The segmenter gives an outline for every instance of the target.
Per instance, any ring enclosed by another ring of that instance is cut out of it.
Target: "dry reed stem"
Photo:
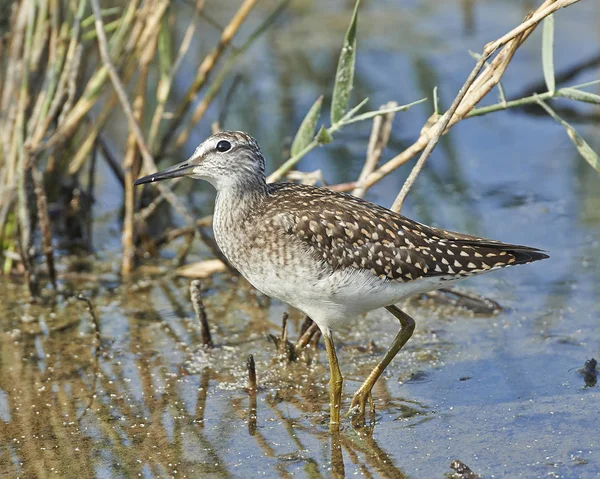
[[[88,186],[87,196],[91,202],[88,212],[86,238],[88,251],[92,251],[94,242],[93,239],[93,228],[94,218],[92,212],[92,206],[94,201],[96,169],[97,161],[99,154],[99,142],[96,141],[91,155],[90,165],[89,165],[87,182]]]
[[[0,117],[0,121],[4,118],[4,122],[0,123],[2,134],[3,156],[7,162],[11,158],[14,161],[8,169],[6,184],[14,184],[14,175],[16,171],[15,159],[14,138],[13,132],[16,125],[15,121],[17,114],[17,103],[15,99],[24,69],[22,55],[22,50],[25,39],[25,35],[27,26],[27,9],[22,6],[16,10],[13,16],[11,34],[7,51],[8,57],[6,60],[6,71],[3,81],[3,95],[1,101],[1,111],[5,113]]]
[[[143,159],[145,170],[150,173],[157,171],[156,165],[152,156],[145,142],[141,128],[135,118],[125,90],[112,62],[108,50],[108,45],[105,33],[98,0],[90,0],[95,18],[95,24],[99,49],[102,60],[115,90],[118,96],[124,113],[128,119],[129,125],[134,134]],[[193,223],[193,219],[186,209],[168,187],[161,183],[157,183],[158,189],[165,198],[173,207],[177,211],[185,218],[188,223]]]
[[[252,354],[250,354],[247,359],[248,379],[248,390],[250,394],[256,394],[257,390],[257,384],[256,373],[255,362],[254,358]]]
[[[135,136],[130,129],[127,141],[127,146],[123,164],[124,176],[124,216],[122,236],[121,241],[123,250],[121,268],[121,275],[127,278],[131,273],[135,265],[134,226],[135,204],[135,193],[133,184],[137,175],[138,170],[137,166],[139,155]],[[140,122],[142,118],[145,102],[145,93],[147,84],[148,70],[148,62],[140,64],[140,68],[135,96],[133,106],[133,113],[136,121]]]
[[[149,146],[153,151],[158,139],[158,135],[161,122],[164,118],[166,104],[170,93],[174,78],[182,63],[184,58],[188,51],[194,34],[196,29],[196,24],[191,22],[184,35],[175,60],[166,78],[161,78],[158,83],[156,92],[157,104],[153,114],[149,130],[148,139]],[[204,0],[198,0],[195,7],[195,12],[198,16],[204,7]]]
[[[321,330],[318,327],[317,329],[314,333],[310,342],[311,347],[316,350],[318,349],[318,345],[322,334]]]
[[[56,5],[56,0],[52,0],[52,5],[51,9],[52,13],[48,45],[48,56],[46,64],[46,79],[45,77],[46,88],[38,94],[37,101],[29,120],[28,129],[28,136],[31,137],[39,121],[45,116],[48,107],[53,97],[57,85],[58,75],[62,68],[66,50],[66,46],[65,42],[59,40],[64,24],[59,26],[58,9]]]
[[[193,241],[195,237],[195,232],[189,234],[185,237],[184,244],[178,250],[176,256],[175,263],[177,267],[182,266],[185,262],[191,250],[193,245]]]
[[[389,112],[383,115],[377,115],[373,120],[373,124],[367,150],[367,154],[365,163],[357,181],[358,186],[352,191],[352,195],[362,198],[366,191],[363,184],[368,175],[374,171],[388,142],[390,137],[393,120],[396,116],[396,112]],[[394,108],[398,106],[397,102],[391,101],[386,104],[379,109]]]
[[[40,148],[49,149],[62,142],[76,131],[84,117],[95,105],[102,88],[108,76],[108,70],[105,65],[101,65],[91,76],[83,90],[78,101],[73,106],[70,112],[64,116],[64,120],[57,128],[50,137]],[[127,9],[121,17],[119,27],[115,33],[111,36],[111,53],[113,57],[120,59],[128,56],[123,54],[123,50],[124,36],[130,29],[137,16],[137,0],[133,0],[128,3]],[[87,0],[79,0],[81,4],[85,5]]]
[[[83,140],[77,149],[70,162],[67,170],[69,174],[74,175],[80,170],[89,156],[89,154],[100,135],[101,131],[109,117],[114,112],[114,108],[118,100],[116,94],[113,93],[105,102],[102,109],[98,115],[90,121],[90,125],[83,135]],[[133,72],[134,68],[129,68],[123,75],[126,81],[130,78]],[[123,175],[121,175],[118,179],[123,180]]]
[[[30,102],[30,80],[27,67],[31,58],[33,27],[35,20],[35,10],[34,5],[29,5],[27,12],[27,22],[22,57],[20,61],[20,81],[16,103],[17,107],[15,114],[11,153],[17,162],[16,180],[18,203],[17,202],[20,233],[20,247],[23,265],[25,269],[27,283],[31,296],[36,296],[38,291],[37,277],[31,254],[33,247],[33,226],[32,222],[34,210],[32,200],[33,181],[31,177],[31,168],[33,159],[24,145],[26,132],[26,112]]]
[[[81,45],[79,41],[81,16],[83,13],[80,7],[73,20],[72,33],[68,32],[70,26],[65,22],[61,25],[60,36],[63,41],[70,35],[68,46],[65,53],[61,42],[57,51],[58,58],[49,60],[48,66],[53,75],[42,110],[43,116],[40,121],[36,121],[35,127],[30,136],[28,146],[34,153],[38,150],[52,123],[58,115],[59,110],[61,110],[57,130],[63,124],[73,106],[75,91],[73,83],[79,68],[81,57]],[[54,64],[49,62],[54,59]],[[63,99],[67,96],[67,102]]]
[[[452,116],[465,96],[469,87],[478,75],[485,62],[486,58],[482,56],[469,76],[465,84],[459,91],[451,106],[445,114],[436,122],[432,128],[425,133],[429,138],[421,156],[412,170],[395,200],[391,208],[392,211],[400,212],[405,198],[427,160],[430,156],[450,121]]]
[[[135,265],[134,227],[135,211],[135,195],[133,183],[139,172],[138,142],[132,128],[129,134],[125,158],[123,166],[124,170],[124,199],[125,211],[122,238],[123,254],[121,272],[122,276],[126,277],[130,275]],[[154,13],[146,19],[145,26],[140,35],[140,40],[136,44],[141,46],[142,50],[138,52],[139,60],[139,69],[133,113],[135,122],[139,124],[143,116],[146,95],[147,81],[150,64],[154,56],[160,30],[158,26],[168,4],[163,2],[158,7],[149,3],[148,7]]]
[[[124,173],[114,154],[110,149],[108,143],[102,134],[98,134],[96,138],[96,142],[102,152],[102,156],[107,163],[109,167],[113,173],[117,181],[124,187]]]
[[[103,103],[103,106],[99,114],[89,122],[89,128],[83,135],[84,138],[76,152],[73,156],[68,169],[69,174],[76,174],[83,165],[88,157],[93,146],[97,139],[101,138],[101,132],[105,124],[114,112],[114,107],[118,101],[118,97],[114,89]],[[135,72],[138,64],[134,55],[129,55],[127,64],[122,70],[122,77],[125,84],[129,83]],[[118,173],[114,166],[117,162],[112,162],[111,168],[124,188],[124,173]],[[103,141],[103,146],[107,143]],[[105,158],[109,161],[109,158]]]
[[[141,43],[143,38],[145,42],[151,42],[147,37],[153,33],[158,36],[157,16],[163,16],[165,12],[164,3],[161,8],[154,8],[154,4],[148,3],[144,8],[135,15],[136,21],[131,32],[127,48],[131,50],[137,50],[136,54],[125,56],[127,63],[125,67],[120,69],[122,72],[123,83],[127,84],[135,72],[138,65],[137,57],[143,55],[143,51],[148,51],[148,43]],[[104,125],[114,111],[115,104],[118,100],[117,93],[113,90],[108,98],[103,102],[103,106],[100,112],[94,119],[88,131],[84,133],[84,138],[72,159],[68,170],[70,174],[74,174],[82,167],[88,156]],[[123,175],[118,175],[118,179],[123,183]],[[130,18],[127,13],[124,18]],[[127,25],[127,20],[122,22]],[[111,168],[116,172],[112,164]],[[148,30],[150,33],[143,33]],[[115,39],[116,34],[111,38]]]
[[[306,314],[303,322],[304,323],[302,323],[298,333],[299,337],[303,335],[313,322],[313,320],[307,315]]]

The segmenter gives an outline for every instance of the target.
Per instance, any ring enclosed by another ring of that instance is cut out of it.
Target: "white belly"
[[[340,270],[322,275],[321,279],[309,280],[305,278],[316,278],[318,274],[300,267],[286,268],[271,267],[258,275],[242,272],[249,282],[265,294],[293,306],[309,316],[323,329],[334,329],[341,323],[353,320],[356,317],[372,310],[397,303],[409,296],[423,292],[434,290],[448,285],[451,281],[442,281],[437,278],[422,279],[406,283],[381,280],[370,272],[353,269]]]

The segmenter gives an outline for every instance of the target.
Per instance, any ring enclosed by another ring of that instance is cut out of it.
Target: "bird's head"
[[[159,172],[138,179],[134,184],[138,185],[173,178],[188,176],[193,178],[206,180],[215,186],[218,190],[234,186],[242,187],[265,183],[265,163],[264,158],[255,139],[243,132],[233,131],[224,131],[212,135],[199,145],[189,159]]]

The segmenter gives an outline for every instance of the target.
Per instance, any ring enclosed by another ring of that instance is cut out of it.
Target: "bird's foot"
[[[347,415],[351,417],[354,425],[365,425],[365,413],[367,399],[369,402],[371,415],[373,416],[375,411],[374,404],[372,396],[371,391],[364,391],[359,389],[354,395],[349,409]]]

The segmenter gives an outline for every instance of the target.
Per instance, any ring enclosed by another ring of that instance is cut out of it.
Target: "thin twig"
[[[209,215],[199,219],[194,226],[188,226],[179,228],[175,228],[167,231],[160,236],[153,240],[154,246],[158,248],[182,236],[187,236],[191,234],[198,228],[209,227],[212,223],[212,215]]]
[[[430,131],[430,138],[421,156],[413,168],[391,208],[392,211],[399,212],[408,193],[425,163],[430,156],[450,121],[452,116],[465,96],[470,86],[472,85],[488,57],[481,56],[463,86],[459,91],[451,106],[443,116],[438,120]]]
[[[98,145],[102,152],[102,156],[113,173],[118,182],[124,187],[124,173],[121,166],[117,161],[115,157],[109,147],[108,143],[102,134],[98,134],[96,138]]]
[[[422,132],[417,142],[402,153],[388,162],[368,177],[365,182],[369,187],[402,164],[424,147],[423,152],[410,174],[393,204],[391,209],[399,212],[409,191],[440,138],[448,129],[466,116],[483,97],[497,84],[517,49],[542,19],[559,9],[575,3],[580,0],[546,0],[536,11],[531,14],[518,26],[497,40],[487,44],[469,76],[459,91],[450,108],[442,117],[438,119],[432,128]],[[494,59],[488,66],[482,75],[478,77],[479,73],[489,58],[503,45],[507,45]]]

